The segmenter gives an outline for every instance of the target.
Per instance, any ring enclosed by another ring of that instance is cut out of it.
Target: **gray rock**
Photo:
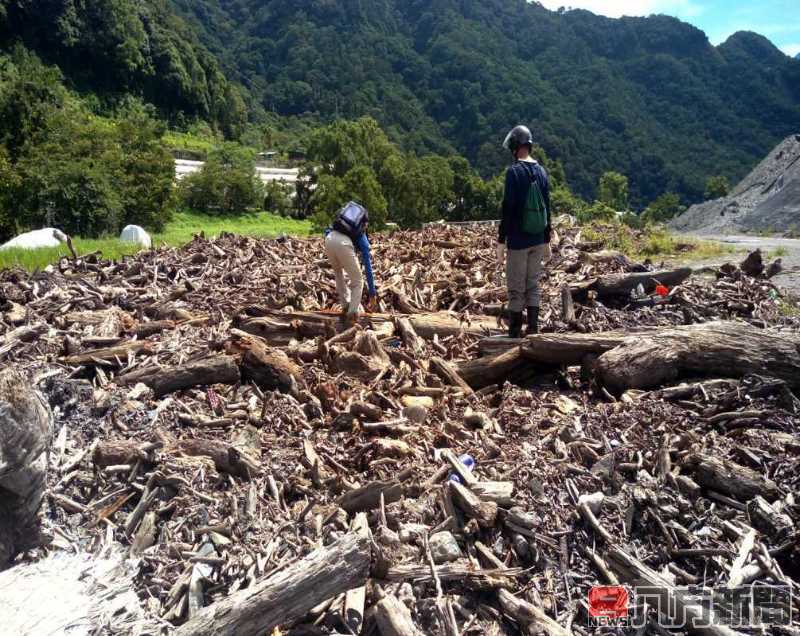
[[[725,234],[755,232],[762,230],[781,232],[800,229],[800,133],[785,139],[725,197],[692,206],[681,215],[670,221],[669,226],[674,230],[699,234]]]
[[[458,559],[462,556],[461,550],[455,538],[451,532],[447,531],[441,531],[431,536],[429,540],[430,549],[435,563],[440,564],[454,561]]]
[[[402,416],[409,420],[411,422],[417,424],[424,424],[428,417],[428,410],[424,406],[414,405],[403,408],[402,412]]]

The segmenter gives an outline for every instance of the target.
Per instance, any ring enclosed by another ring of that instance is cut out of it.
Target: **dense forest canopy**
[[[738,33],[716,48],[700,30],[667,16],[610,19],[579,10],[553,12],[523,0],[145,0],[1,0],[0,5],[0,44],[6,52],[21,43],[48,64],[57,64],[70,88],[80,92],[97,113],[109,112],[131,95],[157,106],[159,115],[178,128],[203,119],[229,139],[241,139],[247,120],[296,127],[299,120],[312,127],[338,120],[371,116],[401,148],[419,155],[463,155],[487,178],[496,176],[508,158],[499,145],[509,126],[526,122],[548,155],[563,164],[573,189],[585,198],[594,199],[599,176],[610,169],[629,176],[631,205],[640,210],[664,192],[677,192],[686,204],[702,198],[708,176],[721,175],[734,182],[786,135],[800,131],[800,64],[754,33]]]
[[[563,162],[574,188],[585,197],[593,195],[598,176],[611,168],[631,177],[631,199],[639,208],[666,191],[679,191],[689,202],[702,198],[706,177],[722,173],[734,182],[782,138],[800,130],[800,66],[759,35],[741,32],[714,48],[702,31],[671,17],[608,19],[582,10],[553,12],[523,0],[297,0],[171,0],[184,16],[198,26],[202,41],[218,56],[229,75],[245,84],[263,107],[281,114],[306,115],[323,119],[371,115],[406,149],[444,153],[450,148],[468,157],[486,177],[495,175],[505,159],[498,146],[506,129],[517,122],[528,122],[547,153]]]

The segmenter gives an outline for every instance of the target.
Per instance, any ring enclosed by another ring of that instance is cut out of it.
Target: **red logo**
[[[622,586],[597,586],[591,588],[589,592],[589,611],[590,617],[597,618],[607,618],[612,619],[627,618],[629,611],[629,594],[627,589]]]

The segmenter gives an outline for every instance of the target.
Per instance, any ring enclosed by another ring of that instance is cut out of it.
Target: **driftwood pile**
[[[118,611],[95,628],[118,633],[246,634],[590,634],[588,591],[599,584],[733,587],[754,582],[799,587],[800,457],[800,324],[786,313],[781,293],[762,275],[754,279],[732,264],[707,275],[640,264],[582,241],[580,231],[563,220],[544,286],[543,334],[513,342],[502,336],[505,294],[490,230],[437,228],[373,238],[380,297],[379,311],[344,331],[337,320],[333,277],[317,240],[258,240],[228,235],[109,263],[94,256],[67,260],[41,273],[0,272],[0,524],[0,558],[16,567],[56,550],[104,556],[124,549],[139,603],[136,624]],[[680,608],[649,616],[651,633],[664,633],[655,623],[708,612],[685,598]],[[788,625],[766,633],[798,633],[800,616],[790,613]],[[32,515],[41,500],[42,527],[30,529]],[[739,633],[713,626],[698,634]],[[670,288],[666,296],[653,294],[658,283]],[[473,472],[459,456],[474,458]]]

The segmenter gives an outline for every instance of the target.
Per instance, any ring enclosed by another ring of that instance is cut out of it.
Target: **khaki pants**
[[[351,239],[347,236],[334,230],[327,235],[324,243],[326,255],[334,270],[337,290],[341,306],[350,313],[354,313],[358,311],[361,301],[363,286],[363,279],[359,262]]]
[[[542,261],[545,255],[546,243],[521,250],[508,250],[506,268],[508,292],[508,308],[510,312],[520,312],[526,307],[534,306],[539,307],[541,298],[539,284],[539,280],[542,270]]]

